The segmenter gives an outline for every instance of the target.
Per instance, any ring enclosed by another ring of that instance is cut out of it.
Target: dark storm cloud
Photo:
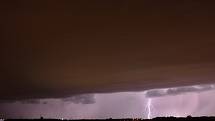
[[[83,104],[92,104],[96,102],[94,94],[81,94],[83,95],[78,95],[66,98],[62,99],[63,101],[68,102],[72,102],[76,104],[80,104],[78,103]]]
[[[130,1],[125,0],[119,1],[99,1],[47,1],[43,2],[37,1],[21,1],[15,2],[1,1],[0,6],[1,9],[0,30],[0,100],[8,101],[32,99],[59,98],[65,98],[70,96],[88,93],[116,92],[125,91],[137,91],[155,88],[160,88],[199,84],[214,83],[215,77],[215,40],[214,32],[215,24],[215,8],[213,3],[196,1],[177,1],[167,0],[166,2],[158,0],[152,0]]]
[[[15,99],[11,100],[0,100],[0,104],[7,103],[14,103],[18,102],[24,104],[46,104],[49,102],[45,101],[44,101],[40,99],[26,99],[22,100],[24,99],[20,100],[22,99],[18,100]]]
[[[18,100],[17,101],[17,102],[21,102],[23,104],[48,104],[48,101],[47,101],[40,99],[29,99],[25,100],[20,100],[22,101]]]
[[[63,101],[64,102],[71,102],[75,104],[94,104],[96,102],[95,97],[95,95],[93,94],[83,94],[79,95],[75,95],[70,97],[58,98],[55,99],[59,99]],[[26,99],[24,100],[0,100],[0,103],[12,103],[19,102],[23,104],[48,104],[48,102],[43,99]]]
[[[36,100],[32,99],[30,100],[29,98],[28,100],[24,100],[20,102],[23,104],[40,104],[42,102],[40,100]]]
[[[0,104],[7,103],[13,103],[17,101],[15,100],[0,100]]]
[[[202,85],[190,86],[178,87],[163,89],[155,89],[146,91],[145,96],[150,98],[153,97],[160,97],[165,96],[176,95],[192,92],[201,92],[205,91],[214,90],[215,88],[215,84],[211,84],[209,85]]]

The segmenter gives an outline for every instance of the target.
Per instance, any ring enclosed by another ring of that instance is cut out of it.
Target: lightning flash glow
[[[150,119],[151,119],[151,100],[152,102],[151,98],[149,98],[147,104],[147,112],[148,110],[147,118]]]

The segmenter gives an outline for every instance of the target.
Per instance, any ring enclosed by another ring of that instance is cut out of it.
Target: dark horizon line
[[[169,118],[167,119],[173,118],[180,119],[195,118],[214,118],[215,120],[215,116],[194,116],[194,117],[190,115],[189,115],[185,117],[181,116],[181,117],[170,116],[156,117],[150,119],[144,118],[110,118],[112,117],[108,118],[93,118],[79,119],[75,119],[59,118],[47,118],[43,117],[37,118],[7,118],[3,119],[5,118],[0,118],[1,119],[5,121],[8,120],[8,121],[11,120],[66,120],[64,121],[69,120],[111,120],[109,119],[116,120],[120,120],[124,119],[128,120],[132,119],[145,120],[151,120],[156,119]]]

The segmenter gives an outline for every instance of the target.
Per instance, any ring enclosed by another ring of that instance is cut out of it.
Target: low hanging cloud
[[[69,97],[61,98],[56,98],[54,99],[59,99],[63,101],[64,102],[71,102],[75,104],[94,104],[96,102],[95,97],[95,95],[93,94],[80,94],[82,95],[77,95]],[[23,104],[48,104],[48,101],[47,101],[43,99],[27,99],[25,100],[0,100],[0,104],[3,103],[12,103],[19,102]]]
[[[171,88],[159,89],[155,89],[146,91],[145,96],[149,98],[154,97],[159,97],[173,95],[178,95],[184,93],[195,92],[199,93],[200,92],[206,91],[213,90],[215,89],[215,84],[210,84],[206,85],[197,85],[191,86],[175,87]]]
[[[95,101],[95,97],[94,94],[81,94],[83,95],[78,95],[66,98],[62,99],[64,102],[71,102],[75,104],[93,104],[97,101]]]
[[[47,102],[45,101],[40,100],[42,99],[28,99],[24,100],[0,100],[0,104],[5,103],[13,103],[18,102],[24,104],[47,104]]]
[[[27,99],[29,100],[24,100],[20,102],[23,104],[40,104],[42,102],[40,100],[34,99]]]
[[[29,100],[25,100],[19,101],[23,104],[47,104],[49,102],[39,99],[27,99]]]

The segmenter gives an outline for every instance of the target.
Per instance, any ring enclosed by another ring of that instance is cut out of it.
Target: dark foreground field
[[[174,117],[156,117],[158,118],[148,119],[110,119],[112,118],[106,119],[82,119],[76,120],[78,119],[71,120],[73,119],[69,120],[64,119],[63,121],[215,121],[215,117],[176,117],[178,118]],[[6,119],[3,121],[62,121],[61,119],[44,119],[40,118],[42,119]]]

